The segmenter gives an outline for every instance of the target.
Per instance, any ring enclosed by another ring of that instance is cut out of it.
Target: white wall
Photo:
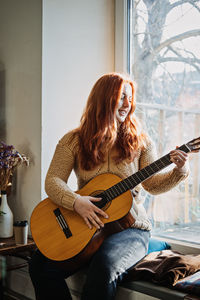
[[[90,91],[96,80],[103,74],[114,70],[114,0],[42,0],[0,0],[0,65],[1,77],[5,77],[5,89],[5,93],[6,142],[15,146],[19,152],[25,153],[31,158],[30,168],[19,167],[17,173],[17,180],[14,184],[9,200],[10,205],[16,220],[23,219],[29,219],[33,209],[40,200],[46,196],[44,190],[44,179],[57,142],[64,133],[77,126]],[[71,183],[75,189],[74,179],[72,176]]]
[[[29,218],[34,207],[45,196],[44,189],[44,179],[58,139],[67,131],[77,126],[90,90],[98,77],[107,72],[114,71],[114,0],[43,0],[43,8],[41,0],[0,0],[0,69],[1,75],[6,74],[5,87],[6,120],[7,134],[6,141],[15,145],[18,150],[30,156],[32,165],[27,169],[21,168],[17,178],[16,191],[12,191],[11,207],[14,213],[15,219]],[[34,299],[33,288],[30,282],[30,278],[16,270],[8,280],[12,289]],[[17,281],[17,286],[12,284]],[[75,186],[72,178],[71,183]]]
[[[41,29],[41,0],[20,0],[16,1],[10,0],[0,0],[0,63],[5,79],[3,89],[5,89],[5,101],[6,135],[4,139],[9,144],[13,144],[20,153],[24,153],[31,157],[31,163],[29,168],[19,167],[17,171],[17,182],[14,182],[13,190],[9,198],[10,205],[13,211],[15,219],[22,219],[29,218],[32,208],[30,204],[40,200],[41,186],[41,52],[42,48]]]
[[[67,131],[76,127],[79,125],[79,121],[89,93],[96,80],[103,74],[109,72],[114,71],[114,0],[78,0],[74,1],[68,0],[43,0],[43,64],[42,81],[43,85],[42,104],[42,187],[44,187],[44,179],[57,142]],[[70,182],[72,188],[76,188],[73,177]],[[43,197],[45,197],[44,189],[43,191]]]

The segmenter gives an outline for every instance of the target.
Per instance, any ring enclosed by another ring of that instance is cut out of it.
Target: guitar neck
[[[142,182],[149,178],[155,174],[168,166],[172,163],[170,159],[170,153],[167,154],[149,165],[130,176],[111,187],[103,192],[103,193],[106,197],[108,201],[110,201],[129,190],[132,189]],[[188,152],[190,152],[190,150],[187,146],[186,144],[185,144],[178,148],[178,149],[183,151],[187,153]]]

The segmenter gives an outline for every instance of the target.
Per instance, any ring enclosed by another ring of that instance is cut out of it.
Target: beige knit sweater
[[[123,179],[129,176],[153,162],[157,159],[155,148],[151,140],[149,139],[146,146],[143,150],[138,150],[137,154],[133,162],[124,161],[118,164],[114,160],[113,158],[116,154],[114,150],[110,151],[107,156],[104,163],[92,170],[88,171],[84,170],[80,167],[79,154],[79,140],[77,134],[72,140],[72,132],[69,132],[60,140],[57,146],[47,174],[45,184],[46,193],[54,202],[72,211],[74,203],[78,194],[71,190],[67,183],[71,171],[74,170],[77,177],[78,189],[80,189],[89,181],[96,176],[103,173],[112,173],[117,175]],[[156,174],[142,183],[143,188],[151,194],[157,194],[165,192],[173,188],[181,181],[187,177],[189,171],[185,168],[181,169],[175,168],[164,173],[162,172]],[[137,196],[133,198],[133,204],[131,212],[136,221],[133,226],[134,227],[149,230],[152,228],[143,205],[143,200],[140,196],[139,192],[141,188],[141,184],[136,187]]]

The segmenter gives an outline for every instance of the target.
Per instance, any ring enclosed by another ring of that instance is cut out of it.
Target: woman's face
[[[121,96],[120,98],[116,112],[116,118],[119,123],[123,123],[125,120],[131,109],[132,101],[132,88],[130,84],[128,83],[124,83],[126,84],[123,84]]]

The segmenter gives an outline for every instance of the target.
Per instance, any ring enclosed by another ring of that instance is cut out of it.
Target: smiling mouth
[[[123,110],[119,110],[119,114],[122,116],[124,116],[128,113],[127,112]]]

